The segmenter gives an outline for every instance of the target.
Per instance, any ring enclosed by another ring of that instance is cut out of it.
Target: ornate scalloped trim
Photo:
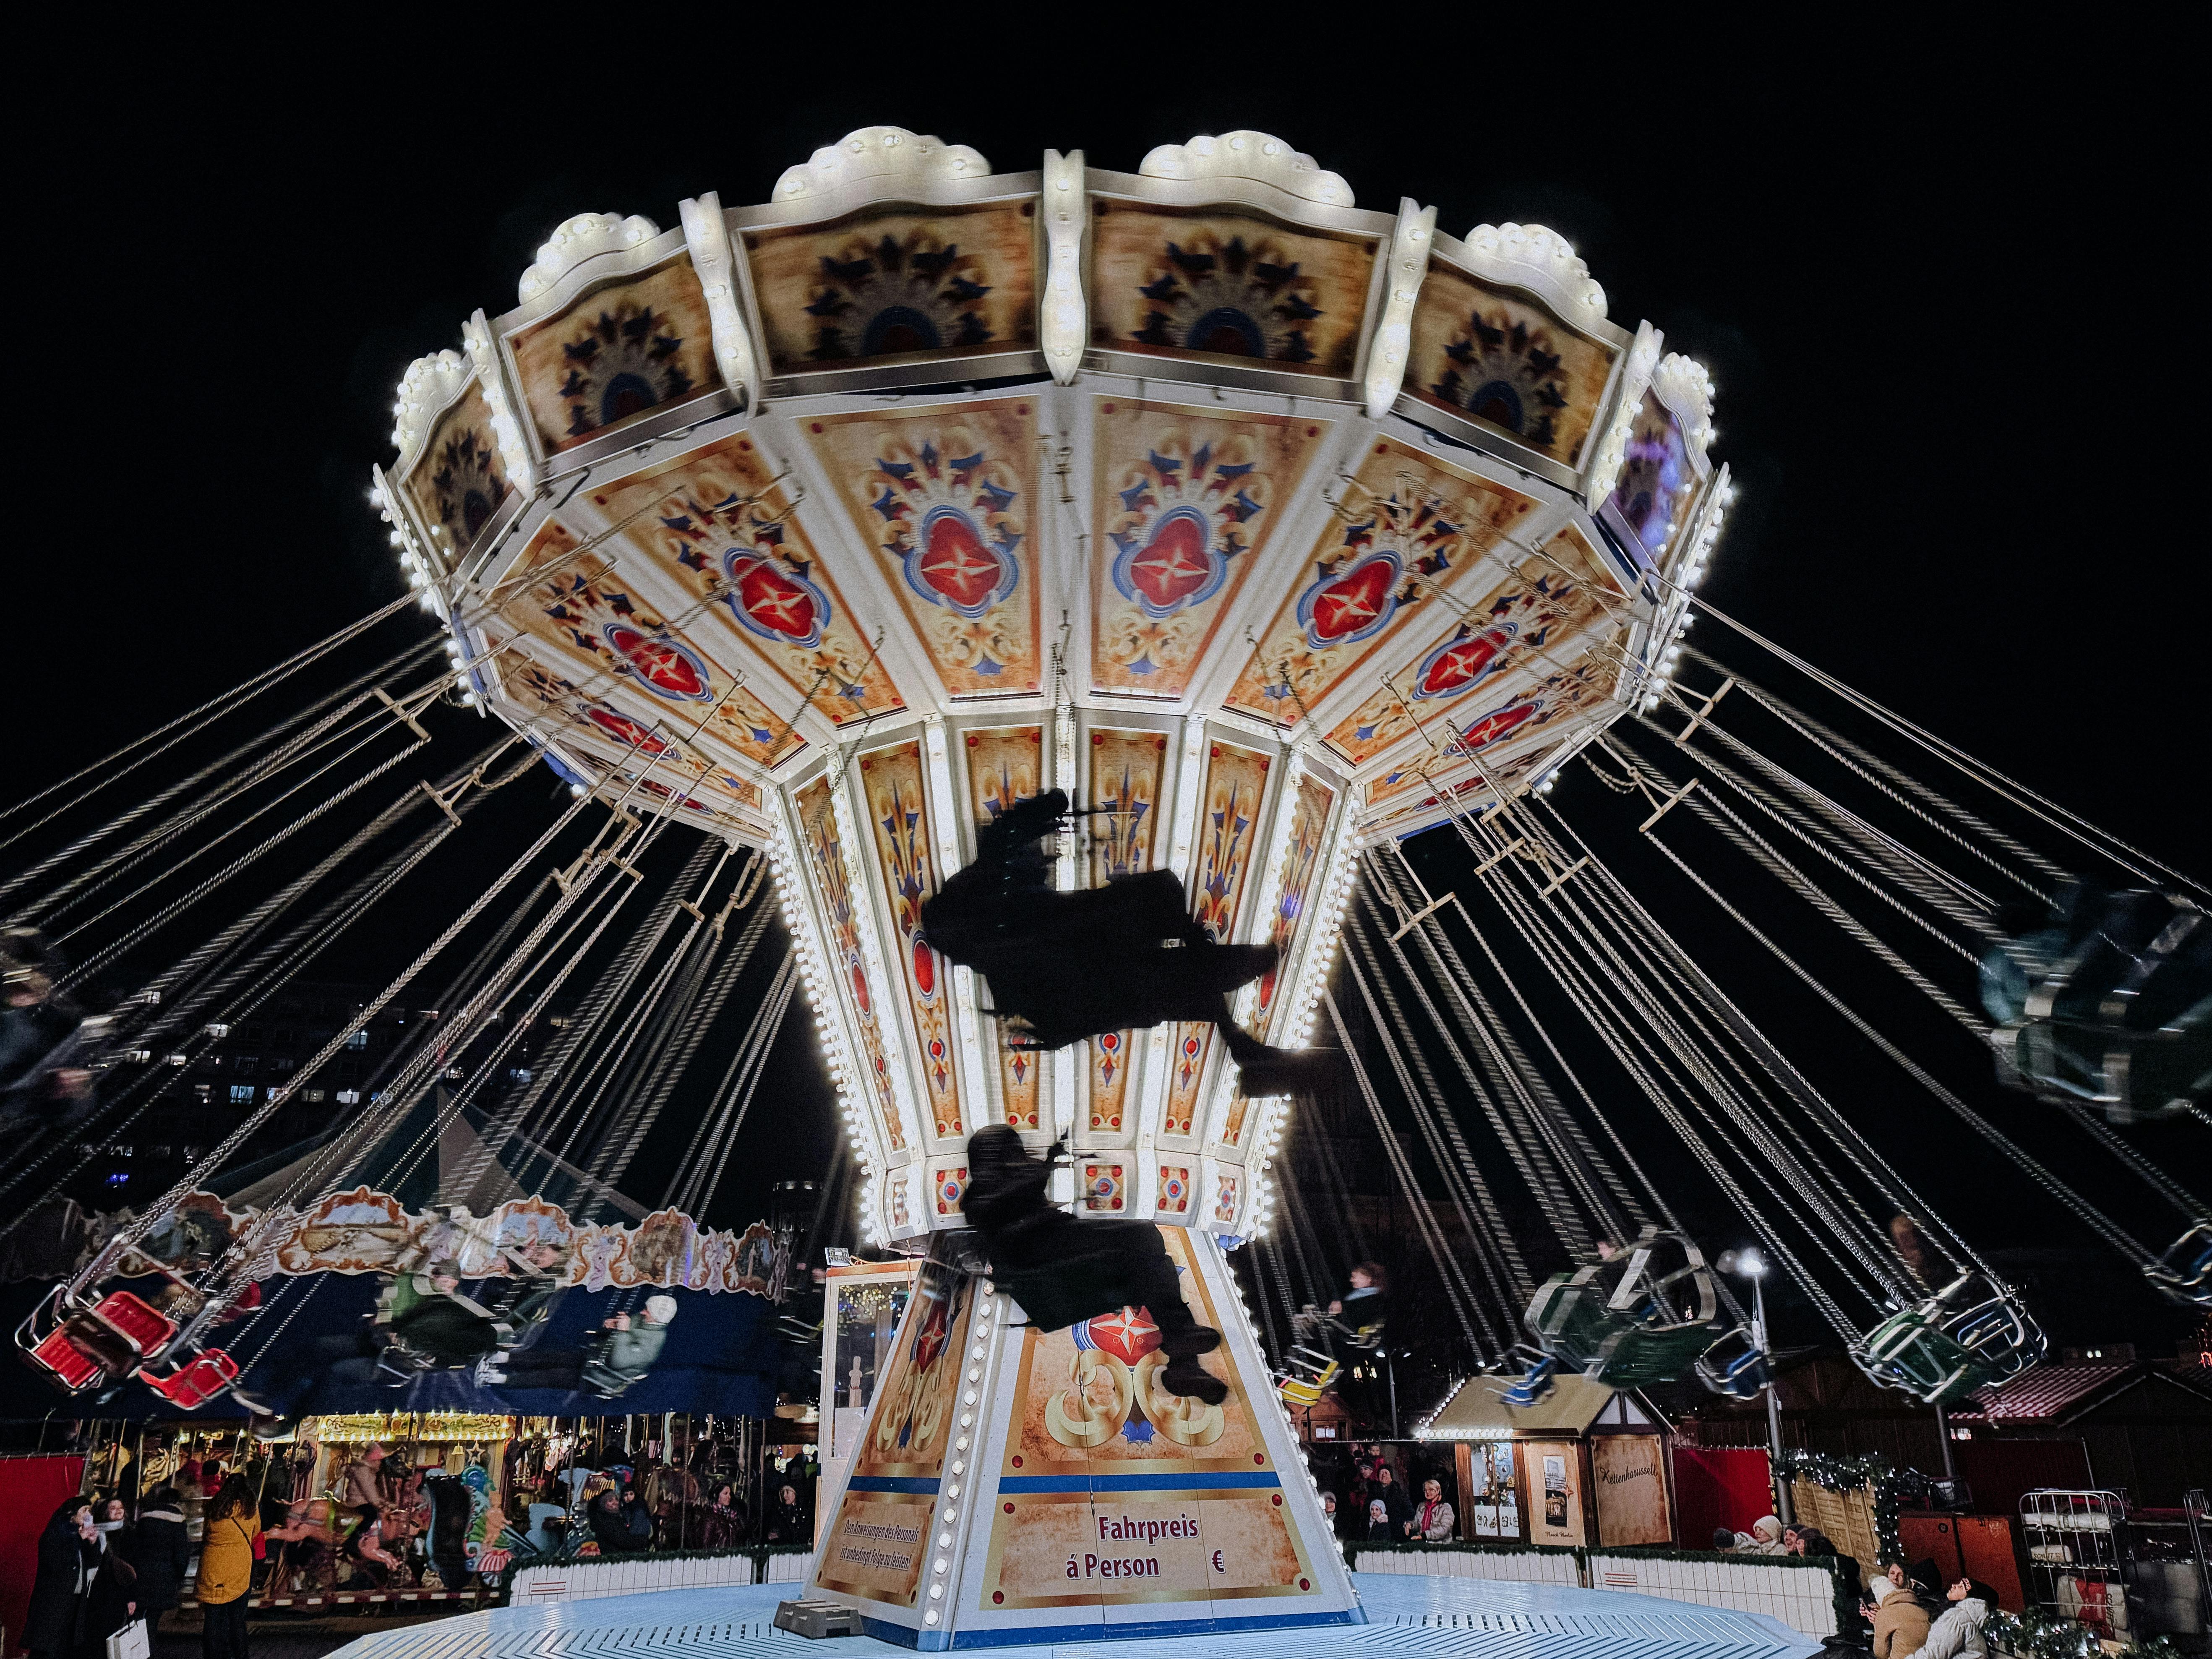
[[[818,149],[806,162],[788,167],[779,179],[772,198],[778,203],[795,202],[869,180],[889,179],[921,189],[988,176],[990,167],[979,152],[965,145],[949,145],[933,136],[921,136],[896,125],[856,129],[835,145]]]
[[[1384,305],[1370,346],[1364,386],[1367,414],[1378,421],[1395,404],[1408,366],[1412,322],[1415,301],[1426,270],[1437,214],[1435,207],[1422,209],[1409,198],[1402,199],[1388,259]]]
[[[1584,499],[1594,507],[1610,495],[1622,465],[1637,410],[1658,366],[1662,336],[1646,321],[1640,323],[1623,368],[1613,419],[1597,448],[1584,482]]]
[[[1480,276],[1527,289],[1546,301],[1565,321],[1588,330],[1607,319],[1607,295],[1565,238],[1541,225],[1476,225],[1464,239]]]
[[[680,204],[679,214],[693,265],[706,299],[716,363],[727,387],[742,399],[747,410],[757,409],[761,398],[756,354],[744,320],[736,263],[717,193],[710,191]]]
[[[536,465],[508,398],[490,328],[484,313],[480,310],[463,325],[464,341],[474,364],[478,383],[490,413],[493,433],[511,482],[526,493],[534,492],[538,482]]]
[[[1349,209],[1355,205],[1353,192],[1340,174],[1321,169],[1311,155],[1295,151],[1287,143],[1265,132],[1239,130],[1218,136],[1199,135],[1184,143],[1157,146],[1144,157],[1139,170],[1141,176],[1188,181],[1238,179],[1269,185],[1295,197],[1331,207]]]
[[[1728,465],[1723,464],[1719,468],[1699,520],[1688,540],[1691,550],[1686,560],[1679,561],[1674,578],[1680,588],[1693,588],[1698,582],[1718,538],[1727,511],[1735,496]],[[1686,608],[1686,599],[1683,600],[1681,608]]]
[[[1682,422],[1686,447],[1696,462],[1705,465],[1709,447],[1717,434],[1711,421],[1715,388],[1710,373],[1699,363],[1679,354],[1668,354],[1659,364],[1651,380],[1651,389],[1662,404]]]
[[[1084,157],[1080,149],[1065,155],[1048,149],[1042,173],[1042,207],[1048,250],[1047,276],[1039,307],[1039,344],[1056,384],[1073,385],[1088,339],[1087,308],[1082,283],[1081,244],[1090,214]]]
[[[583,214],[565,220],[538,250],[536,260],[522,275],[518,289],[520,299],[525,304],[542,295],[586,260],[602,253],[628,250],[646,243],[661,233],[653,221],[635,215],[625,217],[611,214]]]
[[[473,372],[471,363],[458,351],[449,349],[415,360],[407,369],[398,389],[394,409],[395,426],[391,437],[398,456],[392,469],[393,477],[404,477],[417,458],[434,421],[465,389]]]

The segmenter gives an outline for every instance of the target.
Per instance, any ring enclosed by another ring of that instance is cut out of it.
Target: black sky
[[[36,787],[400,592],[403,585],[365,494],[369,463],[387,459],[392,389],[413,356],[455,344],[465,314],[507,308],[539,240],[569,214],[613,210],[674,225],[678,198],[714,189],[726,205],[765,200],[780,171],[856,126],[890,122],[975,146],[999,169],[1032,167],[1047,145],[1131,172],[1151,145],[1245,125],[1276,132],[1347,179],[1364,208],[1433,202],[1453,234],[1481,222],[1542,222],[1573,240],[1626,326],[1648,317],[1715,375],[1719,444],[1741,492],[1705,594],[1829,670],[2063,802],[2189,868],[2212,865],[2203,811],[2208,584],[2198,514],[2203,384],[2185,207],[2159,173],[2174,141],[2152,72],[2073,42],[1793,40],[1765,61],[1717,56],[1697,26],[1646,21],[1668,49],[1559,14],[1352,16],[1333,41],[1310,15],[1273,58],[1249,62],[1124,9],[1101,9],[1035,55],[994,44],[1037,25],[935,14],[916,39],[886,15],[811,14],[772,38],[744,15],[460,13],[393,37],[363,14],[289,50],[194,33],[81,43],[40,70],[27,57],[15,155],[18,536],[9,572],[21,742],[9,789]]]

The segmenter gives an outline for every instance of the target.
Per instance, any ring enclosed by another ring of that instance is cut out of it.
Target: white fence
[[[1571,1550],[1535,1551],[1437,1545],[1423,1548],[1364,1549],[1355,1543],[1349,1552],[1353,1571],[1567,1585],[1636,1594],[1772,1617],[1816,1640],[1835,1632],[1834,1577],[1823,1564],[1786,1559],[1687,1553],[1671,1559]]]
[[[1469,1551],[1440,1547],[1418,1551],[1390,1549],[1362,1551],[1356,1544],[1352,1552],[1352,1571],[1365,1573],[1449,1577],[1485,1580],[1581,1586],[1583,1582],[1575,1554],[1568,1551],[1555,1553],[1494,1550]]]
[[[1594,1589],[1629,1592],[1730,1610],[1768,1615],[1812,1638],[1824,1638],[1837,1632],[1833,1575],[1820,1565],[1801,1565],[1776,1558],[1732,1559],[1717,1553],[1708,1559],[1667,1559],[1592,1553],[1589,1558],[1589,1585]]]
[[[520,1569],[514,1576],[509,1605],[522,1607],[550,1602],[633,1595],[670,1589],[745,1586],[759,1583],[798,1583],[805,1580],[811,1553],[803,1549],[747,1551],[708,1556],[665,1558],[655,1556],[586,1558]]]

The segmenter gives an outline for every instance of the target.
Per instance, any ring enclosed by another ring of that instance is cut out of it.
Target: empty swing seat
[[[147,1358],[157,1356],[177,1334],[176,1323],[130,1291],[111,1291],[89,1306],[74,1304],[63,1289],[31,1316],[17,1332],[16,1341],[30,1362],[72,1394],[91,1389],[106,1378],[125,1376]],[[68,1308],[45,1334],[32,1338],[43,1314]]]
[[[1286,1406],[1297,1409],[1309,1409],[1317,1403],[1340,1379],[1343,1367],[1330,1347],[1317,1347],[1300,1341],[1285,1354],[1286,1370],[1277,1377],[1278,1395]],[[1327,1328],[1309,1310],[1293,1319],[1308,1319],[1325,1342]]]
[[[2176,1300],[2212,1309],[2212,1223],[2200,1223],[2187,1230],[2158,1261],[2144,1267],[2145,1275],[2161,1292]]]
[[[1553,1392],[1559,1361],[1551,1354],[1538,1354],[1529,1359],[1523,1375],[1498,1392],[1502,1403],[1510,1409],[1526,1409],[1539,1404]]]
[[[1711,1391],[1733,1400],[1756,1399],[1768,1386],[1771,1375],[1767,1356],[1760,1350],[1748,1328],[1739,1326],[1729,1331],[1702,1353],[1693,1365],[1698,1379]]]
[[[226,1394],[240,1373],[238,1363],[222,1349],[209,1349],[197,1354],[165,1376],[158,1376],[142,1368],[137,1376],[179,1408],[195,1411]]]
[[[90,1309],[91,1316],[125,1341],[133,1354],[142,1358],[158,1357],[176,1336],[179,1328],[176,1322],[129,1291],[115,1291],[103,1296]]]

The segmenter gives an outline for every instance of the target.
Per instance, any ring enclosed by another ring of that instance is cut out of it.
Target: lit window
[[[368,1042],[368,1032],[364,1030],[353,1032],[347,1039],[346,1047],[354,1049],[364,1049]]]
[[[531,1068],[522,1067],[509,1068],[507,1075],[511,1080],[520,1083],[529,1083],[533,1077]]]
[[[234,1103],[250,1103],[254,1098],[255,1088],[249,1085],[234,1085],[230,1087],[229,1097]]]
[[[312,1089],[303,1091],[303,1099],[309,1103],[321,1103],[326,1097],[325,1091],[319,1089]]]
[[[359,1091],[349,1089],[337,1091],[336,1097],[337,1103],[349,1105],[357,1103],[360,1098]]]

